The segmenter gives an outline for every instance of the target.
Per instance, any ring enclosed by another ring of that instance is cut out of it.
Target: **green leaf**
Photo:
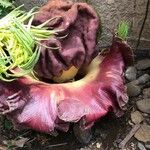
[[[129,23],[124,21],[121,21],[118,26],[117,32],[117,36],[123,40],[125,40],[127,38],[129,29]]]

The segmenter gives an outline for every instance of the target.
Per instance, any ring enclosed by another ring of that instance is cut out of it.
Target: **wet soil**
[[[23,148],[18,148],[14,147],[11,145],[7,145],[7,148],[11,150],[11,149],[22,150],[31,150],[29,149],[36,150],[79,150],[79,149],[83,150],[90,149],[95,150],[99,149],[104,150],[117,150],[118,144],[119,143],[121,139],[125,137],[126,133],[128,133],[130,129],[128,122],[130,114],[130,107],[122,117],[118,118],[116,118],[113,114],[109,114],[96,123],[92,129],[93,135],[91,142],[87,145],[79,143],[77,139],[75,137],[73,132],[72,127],[70,129],[68,133],[59,132],[57,136],[56,137],[49,135],[36,132],[29,130],[18,131],[14,130],[12,124],[5,118],[1,118],[1,130],[0,134],[2,143],[5,140],[16,140],[21,137],[28,138],[29,140],[24,146]]]

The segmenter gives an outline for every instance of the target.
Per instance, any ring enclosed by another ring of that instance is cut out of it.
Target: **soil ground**
[[[0,131],[1,129],[0,135],[1,139],[1,143],[3,143],[3,141],[12,140],[16,140],[20,137],[28,138],[30,140],[29,141],[25,143],[25,145],[21,148],[14,147],[11,143],[7,145],[7,149],[26,150],[31,150],[29,149],[36,150],[79,150],[77,149],[86,150],[95,150],[99,149],[104,150],[115,150],[119,149],[117,144],[124,138],[131,128],[129,124],[128,125],[128,121],[130,117],[130,112],[132,109],[132,104],[128,105],[128,109],[122,117],[118,118],[112,115],[114,114],[109,114],[96,123],[93,128],[93,137],[90,143],[86,145],[82,144],[80,144],[73,134],[73,131],[71,127],[69,131],[70,132],[66,133],[59,132],[59,134],[57,137],[53,137],[53,136],[40,133],[29,130],[18,131],[14,130],[12,124],[5,118],[1,118],[1,126]],[[129,148],[133,146],[133,142],[137,142],[133,139],[131,139],[127,146]]]

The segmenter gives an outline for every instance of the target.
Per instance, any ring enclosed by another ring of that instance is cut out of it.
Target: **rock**
[[[146,142],[144,143],[149,142],[150,142],[150,125],[144,124],[143,124],[139,130],[135,133],[134,137],[138,140],[142,142]]]
[[[138,145],[139,150],[146,150],[146,149],[142,143],[138,142],[137,147]]]
[[[131,97],[138,96],[141,92],[141,87],[137,85],[136,86],[133,82],[129,82],[131,83],[126,84],[127,88],[127,92],[130,98]]]
[[[133,123],[137,124],[141,123],[144,119],[142,115],[139,111],[134,111],[136,112],[132,112],[131,115],[131,119]]]
[[[137,75],[137,71],[135,67],[128,67],[125,73],[125,76],[127,80],[131,81],[135,80]]]
[[[146,74],[145,74],[141,76],[136,80],[138,80],[138,84],[144,84],[150,80],[150,75]]]
[[[149,125],[150,123],[150,117],[146,117],[148,118],[145,118],[145,123],[146,121]]]
[[[150,87],[145,89],[143,91],[144,98],[150,98]]]
[[[145,113],[150,113],[150,99],[144,99],[136,102],[137,108],[141,111]]]
[[[96,148],[99,149],[101,148],[102,144],[103,143],[96,143]]]
[[[118,144],[123,140],[119,138],[118,139],[117,138],[115,142]]]
[[[130,144],[131,150],[136,150],[136,144],[132,142]],[[123,148],[123,150],[124,150],[124,149]]]
[[[136,68],[139,70],[144,70],[150,68],[150,59],[145,59],[138,61],[136,65]]]
[[[148,83],[150,79],[150,75],[149,74],[145,74],[141,76],[137,79],[135,80],[134,80],[131,82],[129,82],[135,85],[142,85]]]
[[[145,146],[147,149],[150,149],[150,143],[146,143]]]
[[[142,115],[145,117],[147,117],[150,116],[146,113],[142,113]]]
[[[131,127],[132,126],[135,124],[130,120],[129,119],[128,123]]]

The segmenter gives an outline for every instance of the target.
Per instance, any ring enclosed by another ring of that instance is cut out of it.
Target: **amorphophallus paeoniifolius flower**
[[[15,124],[20,125],[31,128],[35,130],[44,132],[49,133],[55,129],[68,130],[69,124],[71,122],[76,122],[84,117],[85,121],[85,126],[88,126],[92,124],[97,120],[108,113],[110,111],[114,111],[115,115],[120,115],[122,111],[124,106],[128,100],[124,83],[123,70],[124,72],[125,62],[124,53],[131,55],[131,51],[125,51],[131,49],[121,40],[117,38],[114,38],[113,43],[111,47],[104,56],[98,55],[87,68],[86,75],[80,80],[68,83],[56,84],[50,84],[35,80],[29,76],[26,76],[15,81],[8,83],[4,82],[0,82],[0,112],[8,115],[12,119]]]
[[[24,76],[14,81],[10,82],[0,81],[0,113],[8,116],[16,125],[47,133],[52,133],[56,128],[67,132],[70,123],[74,123],[84,119],[84,127],[91,127],[95,121],[106,115],[109,111],[113,111],[117,116],[121,115],[128,100],[124,83],[124,73],[125,65],[132,64],[132,53],[130,48],[125,41],[125,39],[127,32],[125,23],[121,25],[118,30],[118,35],[113,36],[112,46],[104,51],[104,53],[97,55],[94,59],[95,53],[95,46],[96,30],[98,23],[95,27],[93,23],[97,23],[97,19],[90,22],[87,29],[87,23],[84,27],[82,34],[77,34],[79,25],[82,26],[81,17],[74,22],[72,19],[70,14],[72,11],[69,12],[70,17],[68,19],[71,19],[70,28],[63,26],[65,31],[66,28],[72,31],[70,36],[63,39],[62,46],[62,54],[66,49],[67,53],[60,56],[60,50],[57,59],[52,59],[48,53],[48,49],[44,48],[41,52],[41,56],[35,70],[40,77],[50,78],[55,75],[55,70],[57,66],[56,62],[62,63],[62,57],[63,56],[68,56],[63,60],[64,64],[72,63],[76,67],[77,62],[80,62],[78,68],[83,69],[84,71],[84,76],[76,81],[65,83],[53,84],[44,82],[34,78],[29,75]],[[93,12],[93,10],[86,4],[78,4],[74,5],[69,3],[66,7],[62,1],[61,7],[53,7],[54,12],[59,12],[59,8],[61,10],[69,11],[72,6],[74,11],[80,12],[82,17],[89,18],[86,13]],[[76,40],[83,46],[80,47],[76,46],[68,41]],[[52,72],[45,72],[51,61],[54,66],[49,68]],[[80,48],[85,50],[80,51],[78,55],[74,55]],[[37,15],[34,23],[38,23],[38,15]],[[52,57],[56,56],[54,52],[52,53]],[[44,6],[48,9],[51,5]],[[50,14],[46,12],[46,18]],[[76,24],[76,30],[72,29]],[[77,56],[83,55],[83,59]],[[82,20],[84,24],[88,22],[83,20]],[[95,19],[95,16],[89,16]],[[95,33],[91,33],[90,29]],[[70,61],[66,59],[70,57]],[[63,67],[58,69],[63,70]],[[64,17],[66,21],[67,17]],[[72,49],[74,45],[75,49]],[[75,50],[75,53],[71,52]],[[81,39],[82,36],[85,37]],[[42,17],[45,17],[43,14]]]

